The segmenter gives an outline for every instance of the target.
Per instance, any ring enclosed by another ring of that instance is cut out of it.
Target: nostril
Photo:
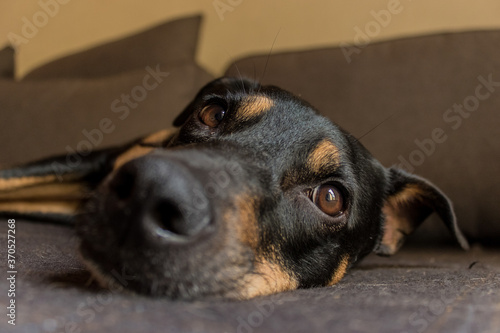
[[[127,163],[120,168],[107,185],[113,200],[109,200],[110,213],[114,213],[121,228],[125,225],[131,230],[137,230],[129,235],[138,241],[141,239],[156,245],[162,245],[175,241],[186,242],[209,234],[215,228],[211,228],[213,215],[209,205],[201,206],[193,198],[193,193],[195,193],[206,201],[202,182],[196,178],[190,169],[180,162],[157,156],[150,156],[136,159]]]
[[[175,204],[168,200],[164,200],[156,205],[153,210],[153,220],[157,228],[158,228],[157,233],[161,236],[171,236],[171,234],[182,236],[188,236],[192,235],[192,230],[190,230],[189,226],[186,222],[182,213],[180,209]]]
[[[206,226],[210,224],[210,216],[207,214],[197,214],[190,210],[181,210],[175,200],[165,199],[157,203],[150,215],[153,223],[154,233],[159,236],[173,240],[185,240],[196,235],[203,230]]]
[[[120,200],[124,200],[129,198],[132,194],[135,185],[136,179],[135,175],[132,173],[124,170],[120,173],[114,177],[110,184],[110,188],[117,196]]]

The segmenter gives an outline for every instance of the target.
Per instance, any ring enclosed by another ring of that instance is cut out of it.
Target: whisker
[[[278,37],[281,30],[281,27],[280,27],[274,39],[270,50],[267,56],[267,57],[263,71],[261,79],[258,81],[263,82],[267,69],[267,68],[270,58],[271,55]]]
[[[355,139],[358,141],[359,141],[366,136],[372,132],[377,128],[380,126],[396,114],[396,112],[394,112],[376,125],[367,132],[361,136]]]
[[[256,67],[255,60],[253,60],[253,80],[256,81],[257,81]]]
[[[361,145],[361,139],[368,135],[383,124],[384,123],[396,114],[398,112],[395,112],[393,113],[381,121],[369,130],[359,137],[355,138],[357,137],[352,136],[356,142],[360,143]],[[346,144],[342,146],[344,147],[336,147],[338,148],[338,152],[341,153],[347,150],[350,147]]]
[[[245,94],[247,94],[246,89],[245,91],[245,86],[242,75],[237,65],[236,64],[234,65],[238,73],[239,78],[242,86],[242,88]]]

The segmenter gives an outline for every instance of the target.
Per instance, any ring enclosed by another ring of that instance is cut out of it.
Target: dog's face
[[[356,139],[317,113],[310,105],[291,94],[278,88],[244,80],[223,78],[206,85],[175,122],[177,129],[144,139],[116,160],[113,170],[86,204],[77,224],[83,258],[104,281],[125,273],[128,278],[118,280],[127,287],[142,293],[186,299],[221,296],[242,299],[298,288],[331,285],[339,281],[351,265],[372,251],[382,254],[393,254],[405,239],[432,211],[436,211],[463,244],[449,201],[429,182],[396,169],[384,169]]]

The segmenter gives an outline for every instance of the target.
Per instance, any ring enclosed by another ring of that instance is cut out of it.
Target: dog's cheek
[[[332,275],[331,279],[327,285],[330,286],[337,284],[343,278],[346,273],[349,266],[349,260],[350,256],[346,254],[346,255],[342,256],[337,267]]]
[[[297,289],[299,284],[296,278],[287,272],[272,253],[274,251],[262,251],[261,247],[259,220],[258,212],[260,211],[258,196],[246,193],[235,195],[234,206],[236,213],[227,211],[224,221],[229,224],[228,231],[236,234],[235,241],[253,252],[253,269],[243,276],[241,285],[237,294],[236,298],[241,299],[249,299],[254,297],[272,294],[288,290]]]
[[[102,213],[105,209],[103,200],[100,200],[100,196],[104,194],[101,189],[100,193],[95,192],[83,203],[82,208],[83,213],[78,216],[75,221],[75,229],[81,243],[85,243],[90,245],[94,248],[104,251],[108,250],[115,245],[116,239],[116,234],[112,228],[109,227],[109,221],[103,222]]]
[[[255,272],[246,276],[244,280],[244,287],[240,294],[242,299],[248,299],[260,296],[268,295],[290,290],[298,289],[299,284],[295,277],[292,276],[283,269],[280,264],[274,263],[266,259],[261,259],[254,267]]]
[[[228,231],[236,234],[236,238],[244,245],[250,247],[255,254],[259,243],[259,230],[257,213],[258,209],[258,202],[256,196],[247,193],[243,193],[235,196],[234,203],[236,213],[232,212],[226,212],[224,219],[229,225]]]

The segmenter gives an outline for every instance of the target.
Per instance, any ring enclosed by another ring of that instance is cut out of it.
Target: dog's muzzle
[[[116,227],[122,229],[122,242],[128,246],[157,246],[161,248],[165,246],[191,242],[196,240],[199,234],[214,231],[211,227],[214,222],[213,213],[204,186],[201,173],[198,178],[195,171],[191,170],[180,161],[153,155],[132,161],[120,168],[109,184],[110,194],[115,196],[116,200],[108,205],[111,219],[116,222]]]
[[[133,278],[123,284],[128,288],[144,293],[184,299],[209,295],[235,296],[244,276],[253,270],[254,251],[248,240],[255,236],[255,221],[248,217],[249,212],[248,187],[242,185],[241,178],[249,177],[240,164],[221,154],[191,150],[154,152],[128,162],[108,177],[84,207],[85,212],[77,222],[77,230],[81,238],[80,252],[89,266],[103,282],[124,271]]]

